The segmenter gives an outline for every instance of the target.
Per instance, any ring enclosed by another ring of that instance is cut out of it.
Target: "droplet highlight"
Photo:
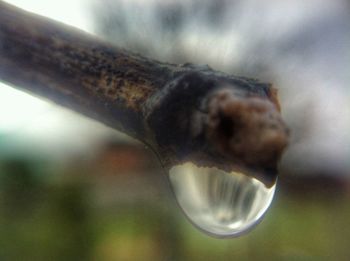
[[[259,223],[272,201],[275,190],[275,185],[266,188],[265,184],[258,180],[236,172],[229,173],[215,168],[198,167],[192,163],[184,163],[186,164],[174,166],[170,169],[169,176],[177,201],[186,215],[193,224],[202,230],[216,237],[232,237],[237,236],[247,231]]]

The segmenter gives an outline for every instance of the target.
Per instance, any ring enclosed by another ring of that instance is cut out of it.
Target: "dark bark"
[[[73,109],[130,135],[151,146],[158,155],[165,168],[190,160],[201,166],[214,166],[228,171],[239,170],[259,178],[269,185],[275,179],[277,162],[287,143],[288,134],[285,126],[281,119],[275,90],[268,84],[261,83],[257,80],[229,75],[215,71],[206,66],[197,66],[190,64],[177,65],[158,62],[113,46],[79,30],[24,11],[0,1],[0,79],[5,82],[23,90],[49,99],[59,104]]]

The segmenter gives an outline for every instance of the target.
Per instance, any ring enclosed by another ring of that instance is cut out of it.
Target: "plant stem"
[[[35,95],[47,98],[59,104],[70,108],[126,133],[151,146],[158,155],[164,167],[169,168],[175,164],[192,161],[201,166],[214,166],[228,171],[239,170],[258,178],[269,184],[275,179],[277,162],[287,143],[288,132],[281,118],[275,90],[269,84],[265,84],[253,79],[228,75],[213,70],[207,66],[197,66],[190,64],[178,65],[158,62],[113,46],[79,30],[24,11],[0,1],[0,79],[5,82]]]

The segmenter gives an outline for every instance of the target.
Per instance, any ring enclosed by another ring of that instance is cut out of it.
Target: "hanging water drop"
[[[210,168],[198,167],[190,162],[182,165],[174,166],[169,173],[170,180],[177,200],[186,215],[195,226],[208,233],[215,236],[222,237],[237,236],[251,228],[259,222],[268,208],[272,201],[275,189],[275,185],[266,188],[265,184],[254,178],[235,172],[228,173],[216,168]]]

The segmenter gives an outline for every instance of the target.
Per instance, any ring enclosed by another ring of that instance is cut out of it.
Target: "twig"
[[[39,96],[45,97],[61,105],[66,106],[124,132],[144,142],[154,149],[165,168],[190,160],[200,166],[214,166],[228,171],[239,170],[258,178],[269,184],[275,179],[277,163],[287,143],[288,132],[280,116],[276,92],[269,84],[260,83],[256,80],[224,74],[213,70],[207,66],[197,66],[190,64],[178,65],[158,62],[113,46],[79,30],[24,11],[0,1],[0,79],[19,88]]]

